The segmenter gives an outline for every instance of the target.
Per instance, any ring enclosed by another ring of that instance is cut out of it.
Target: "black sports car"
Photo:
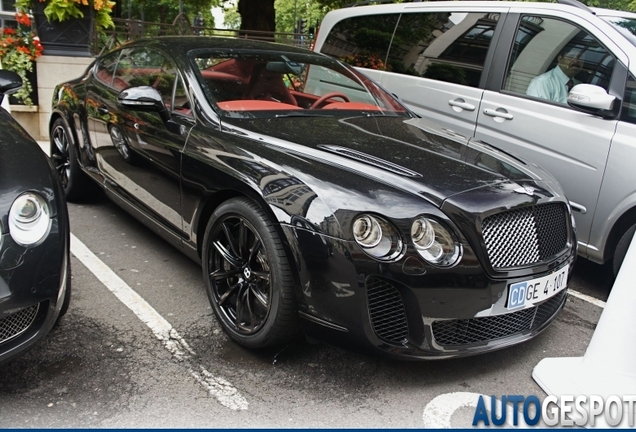
[[[292,47],[245,40],[201,37],[167,37],[132,42],[98,58],[83,76],[55,88],[50,130],[54,161],[61,166],[68,199],[83,199],[98,184],[112,199],[202,266],[205,288],[222,327],[233,340],[251,349],[283,343],[302,329],[307,337],[409,358],[438,358],[473,354],[508,346],[531,338],[547,327],[566,302],[566,284],[574,262],[576,242],[570,210],[559,186],[547,173],[478,141],[470,141],[411,114],[396,99],[354,69],[334,59]]]
[[[57,321],[68,309],[71,295],[69,249],[69,222],[65,198],[58,176],[48,158],[39,146],[5,109],[0,109],[0,123],[4,127],[0,139],[0,363],[16,357],[31,347],[46,335]],[[0,99],[20,87],[23,83],[17,74],[7,71],[0,71]]]

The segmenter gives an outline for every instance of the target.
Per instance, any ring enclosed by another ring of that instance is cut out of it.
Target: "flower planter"
[[[92,39],[92,34],[94,26],[94,8],[87,6],[81,6],[80,9],[84,14],[84,18],[73,18],[61,22],[57,21],[48,21],[43,11],[46,4],[35,1],[32,6],[36,30],[44,49],[43,54],[47,55],[68,56],[91,56],[90,44]]]
[[[37,69],[37,63],[34,61],[32,64],[32,71],[27,71],[26,76],[30,83],[31,83],[32,89],[30,96],[33,105],[37,106],[39,102],[38,97],[38,92]],[[9,95],[9,103],[12,105],[24,105],[24,103],[12,95]]]

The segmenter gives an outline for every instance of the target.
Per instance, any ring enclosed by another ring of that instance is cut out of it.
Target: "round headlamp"
[[[461,254],[461,246],[457,241],[452,233],[434,219],[423,217],[419,217],[413,223],[411,229],[411,238],[416,249],[420,256],[430,263],[437,266],[448,267],[454,265],[458,260]]]
[[[352,225],[353,231],[353,236],[358,245],[369,255],[374,258],[383,261],[391,261],[400,256],[403,250],[403,242],[397,231],[393,226],[383,219],[369,214],[364,214],[355,218]]]
[[[9,213],[8,222],[10,235],[15,242],[23,246],[31,246],[39,244],[48,234],[50,229],[51,223],[49,208],[48,204],[44,198],[37,194],[32,192],[26,192],[17,197],[11,207]]]

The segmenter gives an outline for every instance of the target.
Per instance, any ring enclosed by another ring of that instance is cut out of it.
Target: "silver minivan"
[[[340,59],[355,66],[396,95],[417,114],[435,120],[453,133],[476,138],[505,152],[536,163],[551,172],[561,183],[575,212],[579,255],[598,263],[610,262],[615,272],[620,267],[636,225],[636,14],[611,10],[591,9],[573,0],[567,0],[567,4],[491,1],[420,2],[351,7],[330,12],[323,20],[315,42],[315,50]]]

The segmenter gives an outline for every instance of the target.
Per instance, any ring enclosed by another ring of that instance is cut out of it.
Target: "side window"
[[[172,97],[176,76],[176,68],[172,60],[165,54],[160,51],[151,49],[133,49],[123,54],[117,67],[116,74],[113,85],[120,90],[130,87],[137,86],[152,86],[158,90],[167,106],[172,103]]]
[[[476,87],[478,86],[488,50],[500,15],[495,13],[406,13],[401,16],[390,50],[387,69],[394,72]]]
[[[175,89],[174,102],[172,105],[173,111],[182,115],[188,116],[192,116],[190,103],[182,80],[180,77],[177,77],[177,81]]]
[[[625,91],[624,100],[621,113],[621,120],[631,123],[636,124],[636,81],[633,75],[629,73],[629,75]]]
[[[95,74],[97,79],[107,85],[112,85],[113,78],[116,65],[119,58],[120,52],[114,54],[103,58],[97,66]]]
[[[321,49],[322,53],[332,56],[354,66],[380,70],[386,70],[386,59],[388,51],[399,16],[399,14],[381,14],[375,15],[352,17],[341,21],[334,26]]]
[[[509,62],[504,90],[547,100],[567,105],[567,95],[572,86],[581,83],[595,84],[607,90],[615,63],[614,57],[591,35],[573,24],[558,19],[535,16],[524,16],[519,27]]]

